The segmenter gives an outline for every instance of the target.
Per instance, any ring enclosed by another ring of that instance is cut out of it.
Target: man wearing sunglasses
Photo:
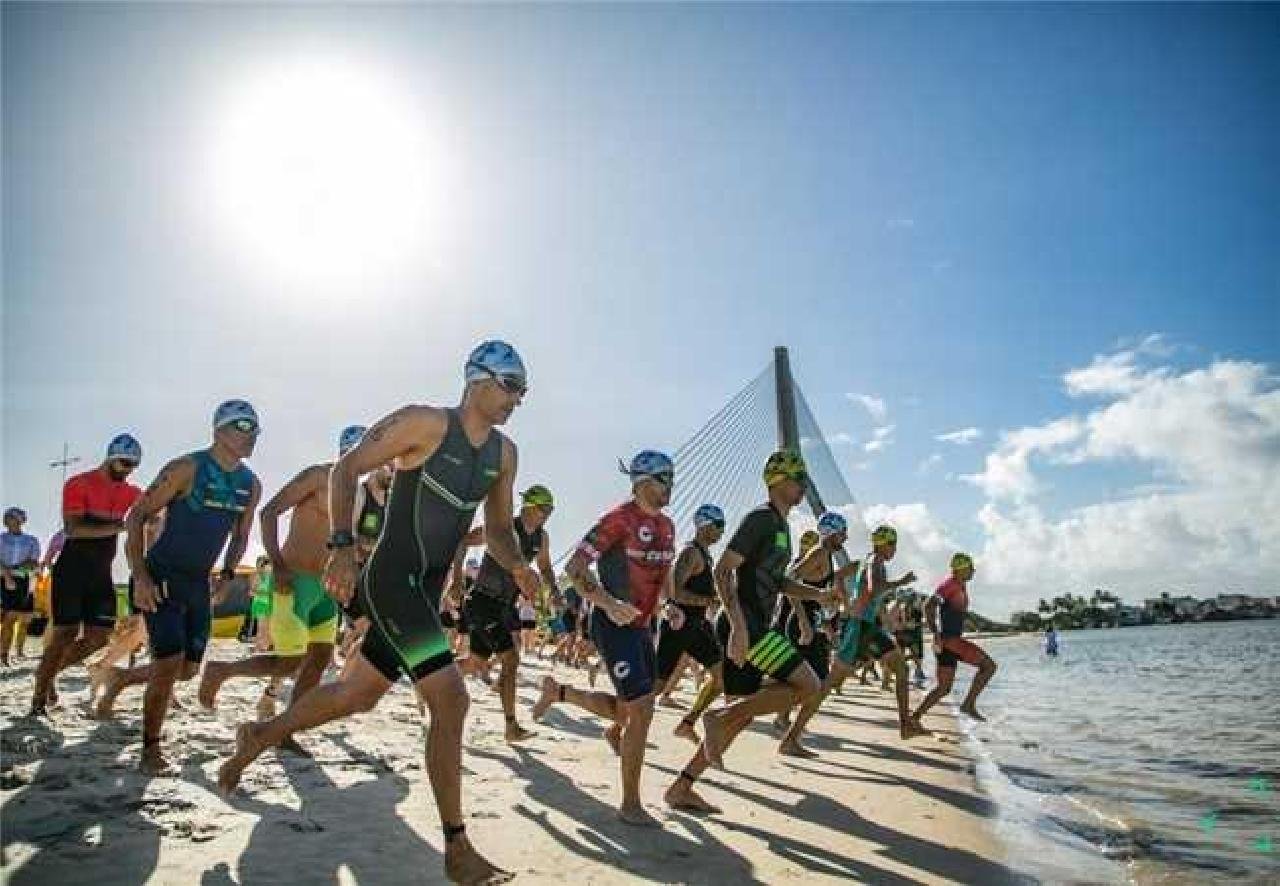
[[[261,508],[260,528],[263,547],[272,564],[273,592],[270,625],[273,650],[232,662],[206,661],[197,694],[201,705],[212,710],[222,683],[234,677],[268,677],[275,681],[294,675],[291,705],[317,685],[332,660],[340,616],[338,608],[325,591],[321,577],[328,554],[326,546],[329,530],[328,480],[334,462],[328,461],[306,467]],[[339,458],[359,443],[367,428],[354,424],[341,431],[338,441]],[[278,519],[289,512],[288,534],[282,546],[279,539]],[[305,755],[305,751],[290,739],[281,747]]]
[[[505,719],[505,741],[514,742],[530,738],[534,733],[521,727],[515,718],[516,678],[520,655],[508,623],[508,617],[518,598],[533,601],[532,597],[523,595],[509,572],[487,552],[481,563],[474,583],[464,603],[464,614],[469,627],[469,656],[484,662],[496,655],[500,662],[499,691]],[[556,587],[550,554],[550,544],[545,525],[554,508],[554,499],[548,487],[534,484],[521,494],[522,508],[514,523],[514,529],[525,564],[535,561],[543,582],[549,588]],[[467,548],[460,546],[453,568],[460,571]]]
[[[141,490],[126,480],[141,461],[142,449],[137,440],[129,434],[120,434],[109,443],[104,461],[96,469],[71,477],[64,486],[62,500],[65,543],[52,569],[51,622],[35,677],[31,715],[45,715],[57,673],[82,661],[107,644],[116,618],[116,599],[112,571],[120,534],[125,528],[125,517],[141,494]]]
[[[145,616],[152,659],[148,665],[112,671],[105,683],[104,697],[114,698],[124,687],[145,684],[141,765],[144,772],[158,777],[172,773],[159,744],[175,681],[194,678],[204,655],[212,625],[211,574],[219,553],[226,549],[217,586],[217,595],[233,577],[246,548],[262,486],[244,462],[253,452],[260,432],[259,420],[251,405],[241,399],[221,403],[213,415],[213,437],[211,447],[173,459],[163,469],[128,515],[126,549],[133,580],[133,608]],[[148,549],[146,525],[163,510],[165,514],[162,533]]]
[[[797,600],[827,600],[828,593],[787,575],[792,553],[788,514],[803,500],[808,480],[806,465],[798,452],[782,448],[768,457],[762,472],[769,499],[744,517],[717,563],[713,577],[723,605],[715,627],[725,650],[724,693],[734,702],[726,708],[704,714],[704,738],[700,748],[665,794],[665,801],[673,808],[702,812],[720,811],[694,791],[694,782],[709,764],[722,768],[723,755],[736,736],[757,717],[774,714],[817,696],[821,685],[816,675],[788,637],[770,627],[778,596],[784,593]]]
[[[446,876],[458,883],[498,883],[511,877],[480,856],[466,836],[461,805],[462,735],[469,698],[439,618],[440,598],[457,549],[483,503],[488,552],[526,596],[536,593],[538,577],[525,561],[514,530],[513,485],[517,463],[516,446],[496,428],[506,423],[526,392],[526,369],[516,350],[502,341],[487,341],[475,348],[466,364],[464,394],[458,408],[409,405],[380,420],[332,469],[329,486],[330,554],[325,571],[326,590],[343,604],[357,592],[371,627],[340,680],[315,688],[277,718],[239,727],[234,755],[219,769],[218,784],[225,794],[234,790],[245,767],[266,750],[296,733],[374,706],[401,676],[410,676],[419,700],[430,712],[426,765],[444,830]],[[395,471],[381,538],[362,574],[358,572],[352,518],[359,477],[389,462]]]
[[[671,568],[675,557],[675,527],[663,509],[670,501],[674,472],[672,460],[663,453],[647,450],[637,454],[623,471],[632,480],[632,498],[604,515],[578,546],[565,570],[583,598],[593,604],[590,632],[617,693],[582,691],[546,677],[532,715],[536,721],[556,702],[567,702],[611,721],[604,735],[620,758],[622,789],[618,818],[631,825],[656,826],[657,822],[641,803],[639,785],[657,683],[655,651],[650,626],[658,601],[670,597]],[[595,562],[599,579],[589,569]]]

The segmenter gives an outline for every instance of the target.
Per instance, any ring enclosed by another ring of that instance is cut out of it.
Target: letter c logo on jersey
[[[619,680],[625,680],[631,672],[631,666],[629,662],[623,661],[617,661],[612,669],[614,677]]]
[[[642,525],[637,530],[637,536],[643,543],[648,544],[654,540],[654,534],[652,528],[647,525]]]

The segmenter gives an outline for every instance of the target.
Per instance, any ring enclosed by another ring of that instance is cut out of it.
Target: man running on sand
[[[227,549],[214,596],[221,596],[244,554],[262,486],[243,461],[253,453],[261,428],[253,406],[239,399],[222,403],[213,415],[213,439],[210,448],[179,457],[168,463],[128,515],[126,549],[133,578],[133,604],[145,617],[152,660],[147,666],[112,671],[103,688],[107,709],[123,687],[145,683],[141,767],[155,777],[172,773],[160,748],[161,730],[171,702],[175,681],[194,678],[203,658],[212,627],[211,571],[220,552]],[[165,509],[164,528],[149,550],[145,547],[148,534],[146,523]]]
[[[225,794],[235,789],[244,769],[262,753],[290,735],[360,711],[371,710],[401,676],[408,675],[422,704],[430,710],[426,766],[445,836],[445,872],[452,881],[465,884],[503,883],[513,876],[486,861],[468,841],[461,805],[462,735],[469,698],[439,620],[440,597],[456,551],[482,503],[489,534],[488,551],[526,594],[536,591],[538,574],[525,563],[513,530],[513,487],[517,466],[516,446],[495,428],[506,423],[527,392],[525,365],[510,344],[490,340],[476,347],[465,365],[465,389],[458,408],[409,405],[380,420],[334,468],[329,479],[330,557],[325,570],[325,586],[339,602],[347,603],[358,586],[362,611],[370,620],[370,628],[341,680],[315,688],[277,718],[239,727],[235,752],[219,769],[218,784]],[[390,461],[396,467],[382,537],[362,575],[358,573],[351,517],[360,476]]]
[[[637,454],[623,471],[632,479],[632,498],[605,514],[585,537],[566,566],[566,574],[574,581],[583,599],[593,603],[590,630],[617,694],[578,690],[547,676],[532,714],[536,721],[556,702],[567,702],[610,721],[604,736],[620,759],[622,796],[617,816],[627,824],[656,827],[659,823],[642,805],[639,786],[657,684],[655,652],[649,624],[660,597],[666,595],[674,554],[675,525],[662,509],[670,502],[675,470],[669,456],[647,449]],[[679,609],[668,613],[677,629],[683,624]],[[596,562],[599,582],[589,569]]]
[[[915,575],[911,572],[891,582],[887,577],[886,565],[897,553],[897,533],[891,526],[882,525],[875,528],[871,534],[873,550],[864,560],[855,580],[858,591],[838,650],[835,663],[822,691],[801,709],[783,741],[797,742],[826,695],[852,671],[856,662],[868,655],[878,660],[883,668],[891,669],[896,679],[896,696],[899,716],[900,736],[904,740],[929,733],[911,720],[909,704],[909,688],[904,660],[892,637],[880,627],[878,620],[879,608],[891,591],[915,581]]]
[[[332,658],[340,614],[320,581],[328,553],[326,545],[329,529],[328,483],[333,462],[324,462],[305,468],[264,505],[259,518],[264,551],[271,561],[274,586],[270,629],[274,651],[234,661],[209,661],[205,665],[198,692],[198,701],[206,708],[212,709],[224,681],[241,676],[267,677],[276,680],[296,674],[290,700],[291,706],[319,683]],[[367,429],[355,424],[344,429],[339,436],[339,458],[357,445]],[[278,519],[291,512],[287,537],[282,548],[279,542]],[[280,746],[297,753],[307,753],[290,737]]]
[[[805,463],[797,451],[782,449],[769,456],[762,471],[769,499],[744,517],[715,567],[715,583],[724,605],[717,621],[717,633],[725,649],[724,690],[727,697],[737,700],[722,710],[709,712],[703,717],[704,737],[700,748],[664,795],[672,808],[700,812],[719,812],[693,789],[694,782],[710,764],[722,769],[724,753],[738,735],[757,717],[774,714],[817,697],[822,683],[789,639],[771,628],[770,622],[779,594],[786,593],[798,600],[829,601],[830,594],[789,577],[786,570],[791,561],[790,511],[803,500],[809,480]]]
[[[517,598],[525,600],[509,571],[504,568],[487,552],[465,603],[466,619],[470,627],[470,656],[486,662],[496,654],[500,663],[498,686],[505,722],[504,738],[508,743],[524,740],[535,735],[518,724],[515,710],[517,671],[520,661],[520,651],[508,626],[508,614]],[[543,582],[550,588],[556,585],[550,554],[550,544],[545,525],[554,509],[554,497],[544,485],[533,485],[521,494],[522,506],[513,528],[519,543],[523,562],[527,564],[535,561]],[[461,547],[454,567],[459,569],[466,550]]]

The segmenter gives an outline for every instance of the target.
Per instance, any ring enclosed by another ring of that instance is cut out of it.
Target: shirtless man
[[[213,709],[220,686],[228,679],[243,676],[283,678],[296,673],[290,706],[318,684],[332,658],[339,618],[338,608],[322,587],[321,576],[328,553],[325,546],[329,531],[328,482],[333,462],[323,462],[304,469],[278,492],[260,511],[260,527],[264,549],[271,562],[274,585],[271,619],[272,652],[254,655],[237,661],[206,661],[197,697],[203,707]],[[342,430],[339,440],[339,458],[360,442],[366,428],[353,425]],[[283,548],[279,542],[278,519],[291,510],[289,529]],[[298,752],[302,749],[289,739],[281,747]]]

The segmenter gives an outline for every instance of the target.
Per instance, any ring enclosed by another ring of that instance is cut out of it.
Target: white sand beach
[[[618,768],[595,719],[563,704],[553,709],[532,739],[517,748],[504,743],[497,695],[469,680],[473,700],[465,745],[464,799],[471,839],[494,861],[517,872],[519,883],[745,883],[750,882],[995,883],[1013,880],[992,829],[992,806],[976,787],[972,763],[948,714],[930,718],[936,737],[901,743],[893,726],[892,698],[875,688],[848,686],[845,695],[829,699],[808,742],[820,760],[779,758],[770,729],[762,723],[743,735],[726,756],[727,772],[710,771],[699,789],[725,812],[707,818],[672,812],[662,805],[661,792],[683,766],[693,746],[669,734],[680,713],[660,708],[654,722],[644,779],[645,801],[665,825],[660,831],[631,828],[615,819]],[[250,680],[227,683],[213,714],[197,707],[192,683],[180,691],[183,709],[172,713],[164,734],[172,759],[183,766],[180,779],[147,780],[136,771],[141,697],[135,689],[122,696],[115,721],[99,723],[85,715],[83,671],[74,670],[62,681],[64,701],[48,723],[19,719],[29,701],[32,659],[0,675],[0,720],[3,726],[3,779],[0,808],[4,847],[0,879],[15,886],[31,884],[394,884],[443,882],[442,837],[423,768],[423,732],[408,684],[398,685],[375,711],[300,736],[315,759],[269,753],[247,771],[239,792],[227,802],[214,791],[213,780],[238,722],[251,716],[262,684]],[[532,661],[521,668],[522,721],[547,665]],[[221,640],[210,651],[217,658],[236,657],[243,647]]]

